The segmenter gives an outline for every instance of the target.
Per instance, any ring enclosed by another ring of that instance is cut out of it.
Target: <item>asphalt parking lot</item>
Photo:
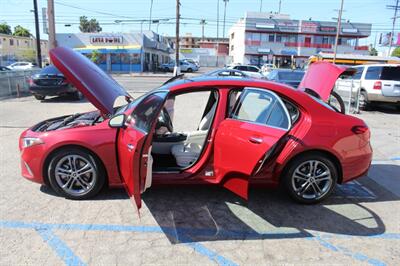
[[[294,203],[278,190],[251,189],[249,201],[245,202],[229,192],[216,187],[169,187],[152,188],[144,193],[140,219],[123,190],[107,190],[92,200],[74,201],[58,197],[48,188],[25,180],[20,176],[18,142],[19,134],[26,128],[40,121],[51,117],[94,109],[87,101],[76,102],[60,97],[40,102],[30,97],[0,100],[0,133],[1,137],[0,156],[0,265],[129,265],[185,265],[189,264],[206,265],[351,265],[400,265],[400,113],[388,108],[381,108],[356,115],[366,121],[371,128],[374,159],[368,175],[348,184],[338,187],[333,196],[319,205],[307,206]],[[161,84],[166,78],[118,76],[117,78],[135,97]]]

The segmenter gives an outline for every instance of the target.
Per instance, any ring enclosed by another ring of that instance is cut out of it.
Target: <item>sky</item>
[[[55,0],[56,32],[61,33],[74,33],[79,32],[79,17],[84,15],[90,18],[96,18],[105,32],[121,32],[140,31],[141,23],[126,20],[135,20],[149,19],[151,0]],[[344,0],[344,8],[343,19],[353,22],[373,23],[372,32],[370,38],[360,41],[361,46],[375,42],[375,35],[379,40],[379,32],[391,32],[394,11],[387,9],[387,5],[394,5],[396,0]],[[206,19],[205,36],[216,36],[217,30],[217,7],[219,1],[220,13],[219,33],[221,37],[223,30],[223,24],[224,4],[223,0],[181,0],[181,13],[182,21],[180,35],[191,33],[195,36],[201,36],[201,26],[198,19]],[[340,6],[340,0],[281,0],[281,13],[290,15],[292,19],[308,19],[330,21],[337,17]],[[0,23],[5,22],[12,26],[20,25],[29,29],[34,33],[34,29],[33,0],[0,0]],[[226,34],[229,30],[229,27],[245,14],[245,11],[259,11],[262,1],[262,11],[269,12],[269,11],[278,12],[279,0],[228,0],[226,10]],[[174,22],[176,0],[153,0],[152,20],[161,19],[168,19],[159,24],[158,33],[170,36],[175,36],[175,26]],[[39,18],[42,22],[41,9],[47,6],[47,0],[37,0],[39,8]],[[400,32],[400,17],[396,23],[395,29]],[[41,38],[46,39],[48,35],[44,34],[40,25]],[[149,24],[144,22],[143,29],[149,29]],[[157,24],[152,24],[152,30],[157,31]],[[114,20],[125,20],[124,22],[118,24]]]

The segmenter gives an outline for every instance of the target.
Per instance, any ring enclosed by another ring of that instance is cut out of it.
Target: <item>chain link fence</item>
[[[0,72],[0,98],[12,96],[20,96],[29,92],[29,80],[31,76],[39,72],[41,69],[34,69],[30,70],[24,70],[4,71]]]
[[[348,79],[340,79],[336,82],[334,90],[342,99],[344,103],[345,107],[345,113],[348,114],[354,114],[359,113],[359,105],[360,85],[360,81],[358,80],[354,80],[350,78],[346,78]]]

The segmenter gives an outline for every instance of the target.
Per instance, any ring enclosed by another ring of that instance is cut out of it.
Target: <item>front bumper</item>
[[[20,160],[21,169],[21,173],[23,177],[33,182],[43,184],[45,183],[42,170],[45,156],[46,152],[46,144],[40,144],[24,148],[22,146],[22,140],[25,136],[29,135],[31,137],[36,134],[30,130],[26,130],[21,134],[19,148],[20,148],[21,162]]]
[[[77,90],[73,87],[69,85],[62,85],[58,86],[30,86],[29,90],[30,90],[31,93],[35,95],[48,96],[56,96],[64,94],[72,93],[76,91]]]

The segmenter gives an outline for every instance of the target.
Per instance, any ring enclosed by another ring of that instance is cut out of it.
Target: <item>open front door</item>
[[[167,95],[167,91],[162,91],[153,93],[134,103],[136,105],[132,113],[127,119],[125,128],[119,129],[117,144],[118,162],[121,176],[126,190],[130,198],[133,199],[138,209],[141,209],[141,194],[151,182],[151,180],[145,180],[151,178],[151,169],[149,163],[149,158],[151,150],[152,135],[157,117]]]
[[[279,97],[274,93],[267,90],[254,88],[245,88],[236,103],[233,111],[228,118],[220,124],[215,135],[214,162],[215,173],[217,182],[219,182],[226,188],[245,199],[248,197],[248,182],[250,177],[264,161],[273,147],[286,133],[291,127],[291,121],[287,109]]]

